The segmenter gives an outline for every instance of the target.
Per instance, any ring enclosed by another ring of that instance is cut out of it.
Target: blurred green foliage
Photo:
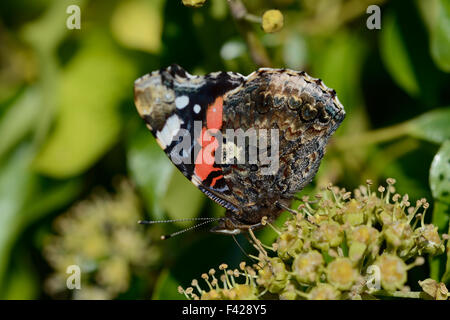
[[[201,8],[186,7],[179,0],[6,0],[0,4],[0,298],[38,299],[51,297],[44,284],[55,270],[42,253],[49,247],[45,240],[57,233],[52,221],[91,195],[98,186],[114,195],[113,181],[116,176],[125,176],[131,182],[143,208],[139,213],[153,219],[224,215],[224,210],[211,202],[174,168],[138,116],[133,103],[133,81],[139,76],[176,62],[192,73],[200,74],[220,70],[232,70],[246,75],[258,67],[239,26],[233,19],[226,0],[207,0]],[[450,6],[447,0],[385,1],[346,0],[258,0],[244,2],[249,12],[259,18],[267,9],[278,9],[284,14],[284,27],[277,33],[265,34],[257,22],[247,24],[254,46],[260,44],[272,66],[304,70],[336,90],[348,116],[329,147],[315,181],[301,193],[314,193],[317,187],[332,182],[351,190],[370,177],[376,184],[391,176],[397,179],[397,188],[400,193],[408,193],[412,201],[425,197],[430,201],[434,215],[426,217],[439,226],[441,232],[447,232],[450,212],[449,185],[450,93]],[[185,286],[202,271],[226,261],[236,265],[245,257],[230,238],[201,232],[192,232],[158,245],[164,253],[146,277],[131,278],[120,298],[182,299],[175,289],[178,284]],[[413,271],[408,284],[413,287],[430,275],[436,280],[450,281],[450,262],[441,256]],[[366,28],[367,6],[376,3],[381,7],[381,30]],[[81,29],[68,29],[66,8],[74,3],[81,8]],[[186,224],[147,229],[152,235],[175,231]],[[261,230],[258,237],[264,242],[276,239],[272,230]],[[85,246],[94,246],[95,235],[85,235]],[[251,250],[245,240],[239,237],[243,246]],[[280,225],[287,215],[282,215],[276,224]],[[135,221],[136,215],[130,212],[129,219]],[[89,278],[93,286],[98,280]]]

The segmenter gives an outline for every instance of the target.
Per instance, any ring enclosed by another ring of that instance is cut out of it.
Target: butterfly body
[[[226,216],[213,231],[234,234],[260,225],[261,218],[265,216],[271,221],[275,219],[291,201],[295,194],[311,182],[318,169],[328,140],[344,119],[345,112],[334,91],[326,87],[321,80],[310,77],[306,73],[283,69],[262,68],[247,76],[231,72],[217,72],[202,76],[192,76],[176,64],[136,79],[135,85],[135,102],[138,111],[164,151],[181,172],[209,197],[227,209]]]

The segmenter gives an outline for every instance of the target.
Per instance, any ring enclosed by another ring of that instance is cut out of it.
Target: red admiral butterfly
[[[216,72],[201,76],[191,75],[178,65],[172,65],[167,68],[152,72],[136,80],[134,90],[136,108],[161,147],[181,172],[196,186],[210,198],[227,209],[226,215],[212,231],[229,234],[235,234],[261,226],[261,220],[265,215],[270,222],[289,206],[296,193],[310,183],[317,171],[328,140],[344,119],[345,112],[334,91],[326,87],[320,79],[313,78],[305,73],[286,69],[261,68],[247,76],[232,72]]]

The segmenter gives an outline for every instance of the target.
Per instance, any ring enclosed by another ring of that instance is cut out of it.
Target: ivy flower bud
[[[303,244],[302,240],[295,235],[294,233],[290,232],[283,232],[277,240],[277,252],[279,257],[284,260],[288,260],[297,255],[302,250]]]
[[[297,296],[296,288],[295,287],[292,283],[288,283],[285,288],[280,294],[280,300],[295,300]]]
[[[344,210],[342,218],[344,223],[347,223],[353,226],[360,225],[364,223],[365,218],[364,213],[359,206],[358,202],[354,199],[352,199],[345,204]]]
[[[343,239],[343,234],[341,230],[341,226],[337,222],[333,221],[325,221],[320,224],[319,228],[315,230],[312,234],[312,243],[313,247],[323,250],[328,251],[330,247],[336,247],[340,245]]]
[[[295,259],[292,265],[294,275],[299,283],[310,284],[315,283],[319,279],[320,273],[319,273],[324,264],[323,256],[317,250],[312,250],[312,251],[298,255]]]
[[[349,250],[349,259],[353,262],[355,263],[359,261],[363,258],[367,248],[367,246],[365,243],[359,242],[354,242],[350,245]]]
[[[343,290],[349,290],[357,279],[357,271],[353,267],[352,261],[348,258],[337,258],[328,264],[326,272],[327,276],[328,282],[334,286],[338,289]]]
[[[273,293],[277,293],[281,292],[286,285],[288,281],[288,274],[286,270],[285,265],[281,259],[276,257],[270,259],[268,263],[263,268],[259,270],[259,275],[257,281],[258,284],[263,286],[267,288],[269,292]]]
[[[379,224],[385,225],[393,223],[393,222],[401,220],[406,221],[407,217],[403,210],[401,208],[399,204],[393,204],[385,203],[378,209],[379,211],[377,216],[377,220],[381,223]]]
[[[362,243],[368,246],[369,248],[378,245],[379,240],[379,231],[372,227],[364,225],[359,226],[346,231],[347,241],[349,247],[353,242],[357,242]]]
[[[267,33],[271,33],[276,32],[282,29],[284,22],[284,18],[282,13],[278,10],[276,10],[272,9],[265,12],[262,17],[262,29]]]
[[[391,254],[384,253],[375,261],[375,265],[376,265],[380,268],[381,284],[383,288],[389,291],[394,291],[402,288],[405,283],[407,279],[407,267],[403,260],[396,256]]]
[[[201,300],[221,300],[221,294],[216,290],[214,289],[207,292],[204,292],[201,297]]]
[[[384,226],[383,234],[386,240],[388,246],[399,249],[403,251],[409,251],[414,245],[413,232],[411,227],[407,221],[396,221],[392,223]]]
[[[244,284],[237,284],[237,285],[233,287],[232,291],[234,292],[234,299],[237,300],[255,300],[257,299],[256,290],[253,286]]]
[[[308,298],[311,300],[338,300],[340,296],[340,293],[336,288],[329,284],[323,283],[319,283],[317,286],[313,287],[309,293]]]
[[[426,253],[433,255],[439,254],[443,253],[445,249],[443,242],[440,237],[438,231],[438,227],[431,224],[427,224],[415,230],[414,233],[419,250],[419,254]]]

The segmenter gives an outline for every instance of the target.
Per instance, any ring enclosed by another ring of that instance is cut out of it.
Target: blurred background
[[[248,74],[262,65],[306,71],[336,91],[347,112],[347,117],[331,142],[316,178],[300,195],[313,194],[317,188],[330,182],[351,190],[371,178],[376,186],[389,177],[396,178],[397,192],[409,194],[412,203],[425,196],[431,203],[431,213],[425,219],[438,224],[441,232],[448,232],[450,173],[450,5],[446,0],[393,1],[371,0],[255,0],[243,2],[253,22],[234,19],[226,0],[208,0],[199,8],[186,7],[181,0],[54,0],[8,0],[0,2],[0,299],[183,299],[177,291],[177,285],[188,286],[193,278],[225,261],[234,269],[245,257],[230,237],[210,234],[202,229],[165,241],[159,241],[159,235],[182,229],[190,224],[143,226],[135,222],[140,219],[169,219],[224,215],[224,210],[210,201],[175,169],[138,116],[133,101],[133,83],[136,77],[177,62],[192,74],[201,74],[221,70]],[[284,26],[277,32],[269,33],[262,30],[259,19],[268,9],[279,9],[284,17]],[[415,270],[411,279],[439,278],[444,271],[445,257],[440,257]],[[69,290],[66,285],[67,267],[78,265],[81,271],[81,290]],[[367,29],[367,7],[374,4],[381,8],[381,29]],[[66,11],[71,4],[80,7],[80,29],[70,29],[65,25],[75,11]],[[261,230],[258,235],[263,242],[270,243],[276,236],[271,230]],[[241,244],[246,247],[246,239],[238,237]]]

